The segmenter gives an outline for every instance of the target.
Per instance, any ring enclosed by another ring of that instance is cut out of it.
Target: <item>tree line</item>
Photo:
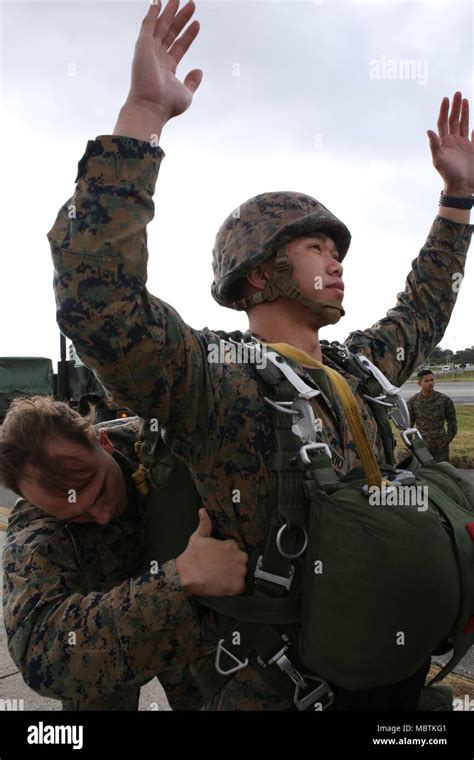
[[[430,353],[427,362],[430,366],[440,366],[448,363],[464,367],[467,365],[474,364],[474,344],[472,347],[454,352],[449,349],[438,346]]]

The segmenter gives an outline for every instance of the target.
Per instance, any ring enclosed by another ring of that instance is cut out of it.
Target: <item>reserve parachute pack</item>
[[[198,597],[197,603],[215,615],[220,636],[214,658],[199,676],[204,698],[211,698],[236,672],[251,665],[269,684],[301,710],[327,709],[334,702],[330,684],[357,691],[395,684],[416,672],[431,654],[453,653],[449,662],[430,683],[443,679],[474,642],[474,487],[450,463],[435,463],[417,430],[410,427],[409,412],[397,388],[363,355],[350,353],[343,344],[322,342],[323,354],[360,381],[358,388],[374,414],[383,443],[385,463],[379,466],[368,441],[354,394],[341,374],[285,344],[259,345],[267,360],[256,364],[262,394],[272,413],[271,491],[268,501],[260,505],[266,527],[264,544],[250,559],[246,594],[234,597]],[[198,497],[189,475],[159,437],[143,428],[141,456],[154,484],[170,501],[160,507],[164,555],[177,556],[166,547],[166,514],[181,514],[180,524],[189,528],[185,537],[176,522],[169,541],[183,550],[197,522]],[[309,400],[321,392],[312,376],[300,369],[298,375],[285,357],[323,370],[342,404],[363,465],[340,477],[334,471],[329,447],[318,439],[317,423]],[[395,422],[411,455],[394,465],[394,442],[389,417]]]

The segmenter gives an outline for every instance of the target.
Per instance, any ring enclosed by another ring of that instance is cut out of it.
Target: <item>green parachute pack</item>
[[[195,597],[199,611],[215,614],[219,636],[214,658],[199,677],[204,698],[211,698],[238,670],[250,666],[299,710],[328,709],[334,698],[329,684],[356,691],[394,684],[414,674],[431,654],[451,653],[451,659],[430,683],[441,680],[462,658],[474,641],[474,486],[449,463],[435,463],[417,430],[410,427],[409,412],[398,391],[365,356],[350,353],[343,344],[321,342],[323,353],[360,381],[357,393],[362,393],[375,416],[384,446],[385,463],[379,468],[371,452],[358,451],[364,464],[340,478],[334,471],[328,446],[317,440],[315,421],[309,400],[319,392],[313,376],[296,374],[282,354],[270,346],[260,346],[268,361],[258,363],[259,384],[272,413],[271,491],[267,502],[258,508],[264,511],[265,543],[250,557],[246,593],[233,597]],[[140,457],[154,493],[155,524],[149,532],[157,537],[156,554],[162,562],[181,554],[198,522],[199,497],[187,468],[175,458],[158,433],[143,422]],[[394,466],[394,442],[389,417],[398,425],[411,455]],[[367,443],[360,429],[358,449]],[[412,492],[417,497],[403,504],[403,499]],[[335,384],[333,390],[344,395],[345,389]],[[343,377],[332,369],[332,381]]]

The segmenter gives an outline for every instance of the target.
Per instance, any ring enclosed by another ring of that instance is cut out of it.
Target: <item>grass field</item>
[[[450,445],[450,462],[455,466],[468,469],[474,469],[474,404],[456,405],[456,410],[458,425],[458,432],[454,440]],[[406,455],[401,452],[406,452],[406,448],[401,439],[400,434],[396,427],[392,424],[397,442],[396,455],[398,461]]]

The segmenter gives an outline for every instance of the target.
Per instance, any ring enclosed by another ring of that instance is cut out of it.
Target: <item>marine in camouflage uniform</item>
[[[138,425],[131,420],[119,429],[108,431],[115,448],[113,455],[124,473],[128,496],[128,505],[125,511],[110,524],[66,522],[44,512],[24,499],[18,501],[9,518],[3,555],[4,577],[3,612],[10,654],[28,686],[43,696],[62,700],[64,710],[137,710],[141,686],[158,675],[173,710],[200,709],[203,697],[189,672],[188,663],[199,650],[201,636],[190,601],[181,587],[174,559],[152,568],[150,561],[156,557],[146,536],[144,506],[130,477],[138,465],[133,445],[138,435]]]
[[[457,431],[457,423],[455,407],[453,401],[445,394],[432,390],[428,393],[423,389],[407,401],[412,425],[417,427],[424,439],[428,449],[436,462],[449,461],[449,445],[456,435]],[[445,420],[447,424],[447,431],[445,427]]]
[[[209,510],[218,538],[234,538],[248,554],[262,545],[263,528],[258,507],[269,497],[271,470],[271,415],[259,392],[254,365],[208,361],[208,348],[227,336],[206,328],[198,330],[186,324],[175,309],[146,290],[147,242],[146,227],[154,215],[153,193],[164,151],[142,140],[116,136],[101,136],[90,142],[80,163],[75,194],[63,205],[48,236],[55,266],[55,288],[60,329],[73,340],[81,360],[94,369],[116,403],[125,405],[144,418],[157,418],[166,430],[166,441],[190,469],[204,506]],[[442,338],[458,295],[451,286],[453,274],[463,272],[473,227],[437,216],[393,309],[371,328],[351,333],[345,343],[351,351],[364,353],[396,386],[401,386]],[[351,240],[348,229],[320,203],[300,193],[265,193],[241,205],[220,227],[214,250],[215,285],[212,294],[222,303],[232,306],[226,288],[246,261],[247,271],[293,237],[315,230],[324,230],[337,243],[341,261]],[[278,694],[249,666],[236,673],[208,706],[214,709],[292,709],[292,704]],[[323,424],[319,439],[330,446],[335,471],[342,474],[361,463],[338,397],[331,400],[335,414],[321,396],[310,401]],[[356,397],[378,463],[383,461],[382,443],[374,417],[362,398]],[[309,384],[322,378],[321,370],[307,370],[292,360],[287,361]],[[203,632],[213,650],[217,644],[211,614],[203,622]],[[353,392],[360,380],[342,371]],[[250,333],[233,333],[234,338],[250,339]],[[338,367],[325,357],[324,363],[341,372]],[[239,502],[231,497],[237,491]]]

